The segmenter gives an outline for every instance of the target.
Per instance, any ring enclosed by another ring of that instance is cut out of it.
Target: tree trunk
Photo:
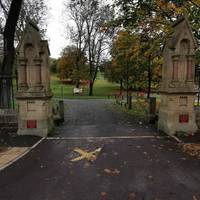
[[[127,69],[126,74],[126,88],[127,102],[127,106],[129,103],[129,70],[128,63],[126,67],[127,67],[126,71]]]
[[[78,77],[76,80],[76,88],[79,88],[80,86],[80,82]]]
[[[198,106],[200,106],[200,73],[198,73]]]
[[[93,84],[95,84],[91,81],[90,80],[89,89],[89,96],[93,96]]]
[[[123,81],[124,80],[120,79],[120,96],[122,94],[123,88]]]
[[[11,75],[1,75],[0,82],[0,108],[10,108],[12,107],[13,93],[12,77],[12,73]]]
[[[128,109],[131,110],[132,108],[132,96],[131,91],[129,95]]]
[[[150,98],[151,90],[151,82],[152,78],[151,75],[152,77],[151,70],[151,56],[149,56],[149,60],[148,69],[148,87],[147,98],[149,99]]]
[[[0,69],[0,108],[11,108],[11,101],[13,96],[12,91],[12,74],[14,61],[15,57],[14,40],[16,27],[19,16],[22,3],[23,0],[12,0],[5,26],[3,35],[4,37],[4,56],[3,63]]]
[[[127,80],[126,91],[127,102],[127,106],[129,102],[129,87],[128,82]]]
[[[79,77],[80,71],[80,66],[79,68],[81,57],[81,50],[77,48],[77,52],[76,63],[76,71],[77,69],[76,74],[76,84],[75,82],[76,88],[79,88],[80,84],[80,75]]]

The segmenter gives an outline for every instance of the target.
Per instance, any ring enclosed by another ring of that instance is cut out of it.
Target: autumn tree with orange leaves
[[[160,69],[162,62],[161,56],[157,53],[156,44],[155,46],[151,44],[147,46],[145,39],[139,34],[135,34],[129,31],[119,31],[117,35],[114,40],[112,49],[111,53],[112,59],[111,63],[105,67],[105,74],[108,79],[116,82],[120,82],[122,86],[126,89],[127,93],[128,93],[129,88],[133,88],[137,89],[141,87],[141,88],[148,89],[149,87],[149,81],[152,81],[154,86],[157,86],[160,79]],[[149,69],[149,62],[148,58],[151,58],[151,69]]]
[[[77,61],[77,54],[79,53],[76,47],[74,46],[69,46],[65,48],[64,47],[61,57],[58,62],[58,75],[60,79],[69,79],[74,83],[76,83],[77,77],[79,77],[79,79],[88,79],[89,75],[89,70],[86,57],[83,53],[80,57],[79,63],[81,67],[80,67],[78,71],[76,67]]]
[[[158,84],[160,79],[160,74],[162,61],[161,52],[166,39],[171,32],[171,24],[179,17],[183,15],[187,15],[189,19],[193,29],[193,31],[199,42],[200,40],[200,1],[195,0],[191,1],[173,0],[143,0],[139,1],[125,0],[126,1],[115,0],[115,5],[119,11],[117,16],[113,23],[116,28],[128,33],[130,37],[137,35],[137,39],[139,42],[139,46],[137,54],[137,66],[131,75],[129,76],[133,78],[136,73],[137,80],[131,79],[135,81],[130,84],[137,84],[138,86],[143,83],[143,87],[147,88],[148,93],[147,97],[150,97],[151,87]],[[123,65],[127,59],[126,55],[123,58],[124,61],[120,63],[118,62],[116,67],[116,58],[112,53],[112,61],[114,65],[112,65],[112,71],[119,75],[119,68],[123,68]],[[125,65],[123,70],[127,70],[126,69]],[[118,38],[121,33],[119,33],[117,37]],[[197,55],[199,55],[199,51],[197,51]],[[129,57],[134,57],[133,53],[131,56]],[[197,63],[200,63],[200,59]],[[128,52],[129,47],[127,47]],[[200,56],[196,56],[199,58]]]

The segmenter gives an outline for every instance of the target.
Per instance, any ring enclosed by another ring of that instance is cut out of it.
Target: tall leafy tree
[[[115,75],[115,78],[119,78],[119,81],[125,86],[127,94],[127,102],[128,100],[128,92],[131,86],[135,83],[139,76],[138,75],[138,68],[139,70],[138,60],[140,41],[140,37],[136,34],[131,34],[130,32],[126,31],[120,31],[114,41],[112,49],[112,69]]]
[[[75,84],[77,80],[77,76],[81,79],[88,79],[88,72],[89,72],[87,63],[87,59],[85,55],[84,54],[80,55],[79,60],[80,58],[79,63],[81,66],[81,67],[77,72],[77,68],[75,67],[77,63],[77,53],[78,49],[74,46],[67,46],[65,49],[64,47],[61,57],[58,62],[58,74],[61,80],[62,79],[71,79]]]
[[[65,5],[66,11],[67,14],[69,10],[70,15],[70,19],[73,21],[74,25],[72,26],[68,26],[69,29],[70,27],[70,34],[71,40],[76,47],[77,50],[75,56],[77,57],[75,57],[73,65],[76,69],[76,88],[79,88],[80,81],[79,72],[81,69],[81,57],[83,53],[84,53],[86,48],[86,44],[84,40],[85,38],[85,28],[84,30],[85,19],[86,18],[82,17],[83,13],[82,3],[77,1],[71,1],[70,3],[66,3]]]
[[[141,52],[140,56],[144,61],[141,66],[146,66],[147,70],[148,84],[148,97],[150,96],[150,92],[152,76],[155,64],[154,61],[158,61],[160,52],[163,45],[166,37],[171,33],[171,26],[172,22],[176,20],[180,16],[184,14],[188,16],[195,34],[198,39],[199,37],[199,31],[200,25],[198,21],[199,17],[199,8],[200,4],[199,1],[191,1],[169,0],[166,1],[162,0],[144,0],[138,1],[129,0],[123,1],[115,0],[116,6],[118,7],[119,13],[115,21],[118,27],[121,26],[126,29],[132,32],[137,33],[141,36]]]
[[[22,0],[18,0],[18,1],[13,0],[11,3],[9,11],[4,30],[3,34],[4,46],[3,62],[1,66],[0,67],[0,107],[3,108],[10,108],[11,106],[12,85],[12,69],[14,61],[15,52],[14,45],[15,32],[22,4]],[[2,2],[0,0],[0,2],[2,6]]]
[[[0,107],[5,108],[11,108],[11,99],[13,95],[12,88],[12,79],[13,67],[15,55],[14,43],[19,42],[26,25],[27,20],[31,19],[35,21],[38,26],[42,27],[43,34],[45,30],[45,22],[46,10],[47,10],[45,5],[44,0],[21,0],[17,1],[13,0],[0,0],[0,6],[1,10],[0,15],[0,35],[2,36],[3,52],[3,60],[0,66],[1,83],[0,84]]]
[[[90,82],[89,89],[89,95],[93,95],[93,87],[99,67],[103,58],[105,51],[109,48],[110,42],[110,37],[111,33],[107,26],[108,22],[113,18],[113,9],[108,5],[106,5],[98,0],[71,0],[69,5],[71,16],[72,21],[75,23],[75,27],[73,27],[72,36],[73,34],[72,41],[77,46],[80,51],[84,51],[88,59],[89,71],[89,78]],[[77,64],[77,69],[79,68]]]
[[[148,43],[142,34],[134,33],[130,31],[118,31],[116,38],[114,40],[112,49],[111,53],[112,57],[112,61],[111,64],[105,66],[105,70],[107,78],[112,81],[120,82],[127,91],[128,93],[129,88],[132,87],[136,89],[140,87],[143,88],[147,88],[150,97],[150,87],[153,83],[153,85],[157,85],[161,76],[159,74],[162,60],[159,54],[157,54],[159,45],[157,45],[155,41],[150,43]],[[160,42],[158,39],[157,41],[159,44]]]
[[[45,2],[45,0],[23,0],[22,6],[20,12],[19,18],[17,23],[15,36],[16,36],[15,40],[20,40],[20,38],[26,26],[26,22],[31,19],[32,20],[34,20],[34,24],[35,22],[44,36],[46,29],[46,25],[47,9],[48,11],[47,6]],[[3,34],[3,32],[6,20],[7,19],[9,10],[12,0],[1,0],[1,10],[2,12],[0,14],[0,34]]]

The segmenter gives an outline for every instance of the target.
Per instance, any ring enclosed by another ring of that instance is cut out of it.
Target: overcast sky
[[[48,1],[49,11],[48,23],[47,30],[47,36],[49,40],[49,44],[51,53],[51,57],[56,58],[58,58],[63,47],[64,47],[69,44],[69,41],[64,37],[66,37],[65,29],[64,29],[62,20],[63,2],[65,0],[46,0]],[[65,1],[66,3],[66,0]]]
[[[47,31],[47,36],[49,41],[49,45],[52,59],[53,58],[58,58],[63,48],[70,44],[70,41],[66,39],[68,34],[66,30],[63,25],[63,21],[66,20],[68,24],[69,22],[69,20],[63,19],[63,11],[64,7],[63,2],[67,3],[66,2],[69,0],[46,0],[47,4],[49,8],[49,13]],[[111,0],[101,0],[104,1],[107,3],[111,3],[113,1]]]

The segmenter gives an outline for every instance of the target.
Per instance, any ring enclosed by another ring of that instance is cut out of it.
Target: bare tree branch
[[[4,13],[7,17],[8,13],[8,12],[5,7],[2,1],[3,0],[0,0],[0,5],[3,10]]]
[[[200,8],[200,5],[199,5],[195,2],[193,0],[189,0],[189,2],[190,2],[197,7]]]

